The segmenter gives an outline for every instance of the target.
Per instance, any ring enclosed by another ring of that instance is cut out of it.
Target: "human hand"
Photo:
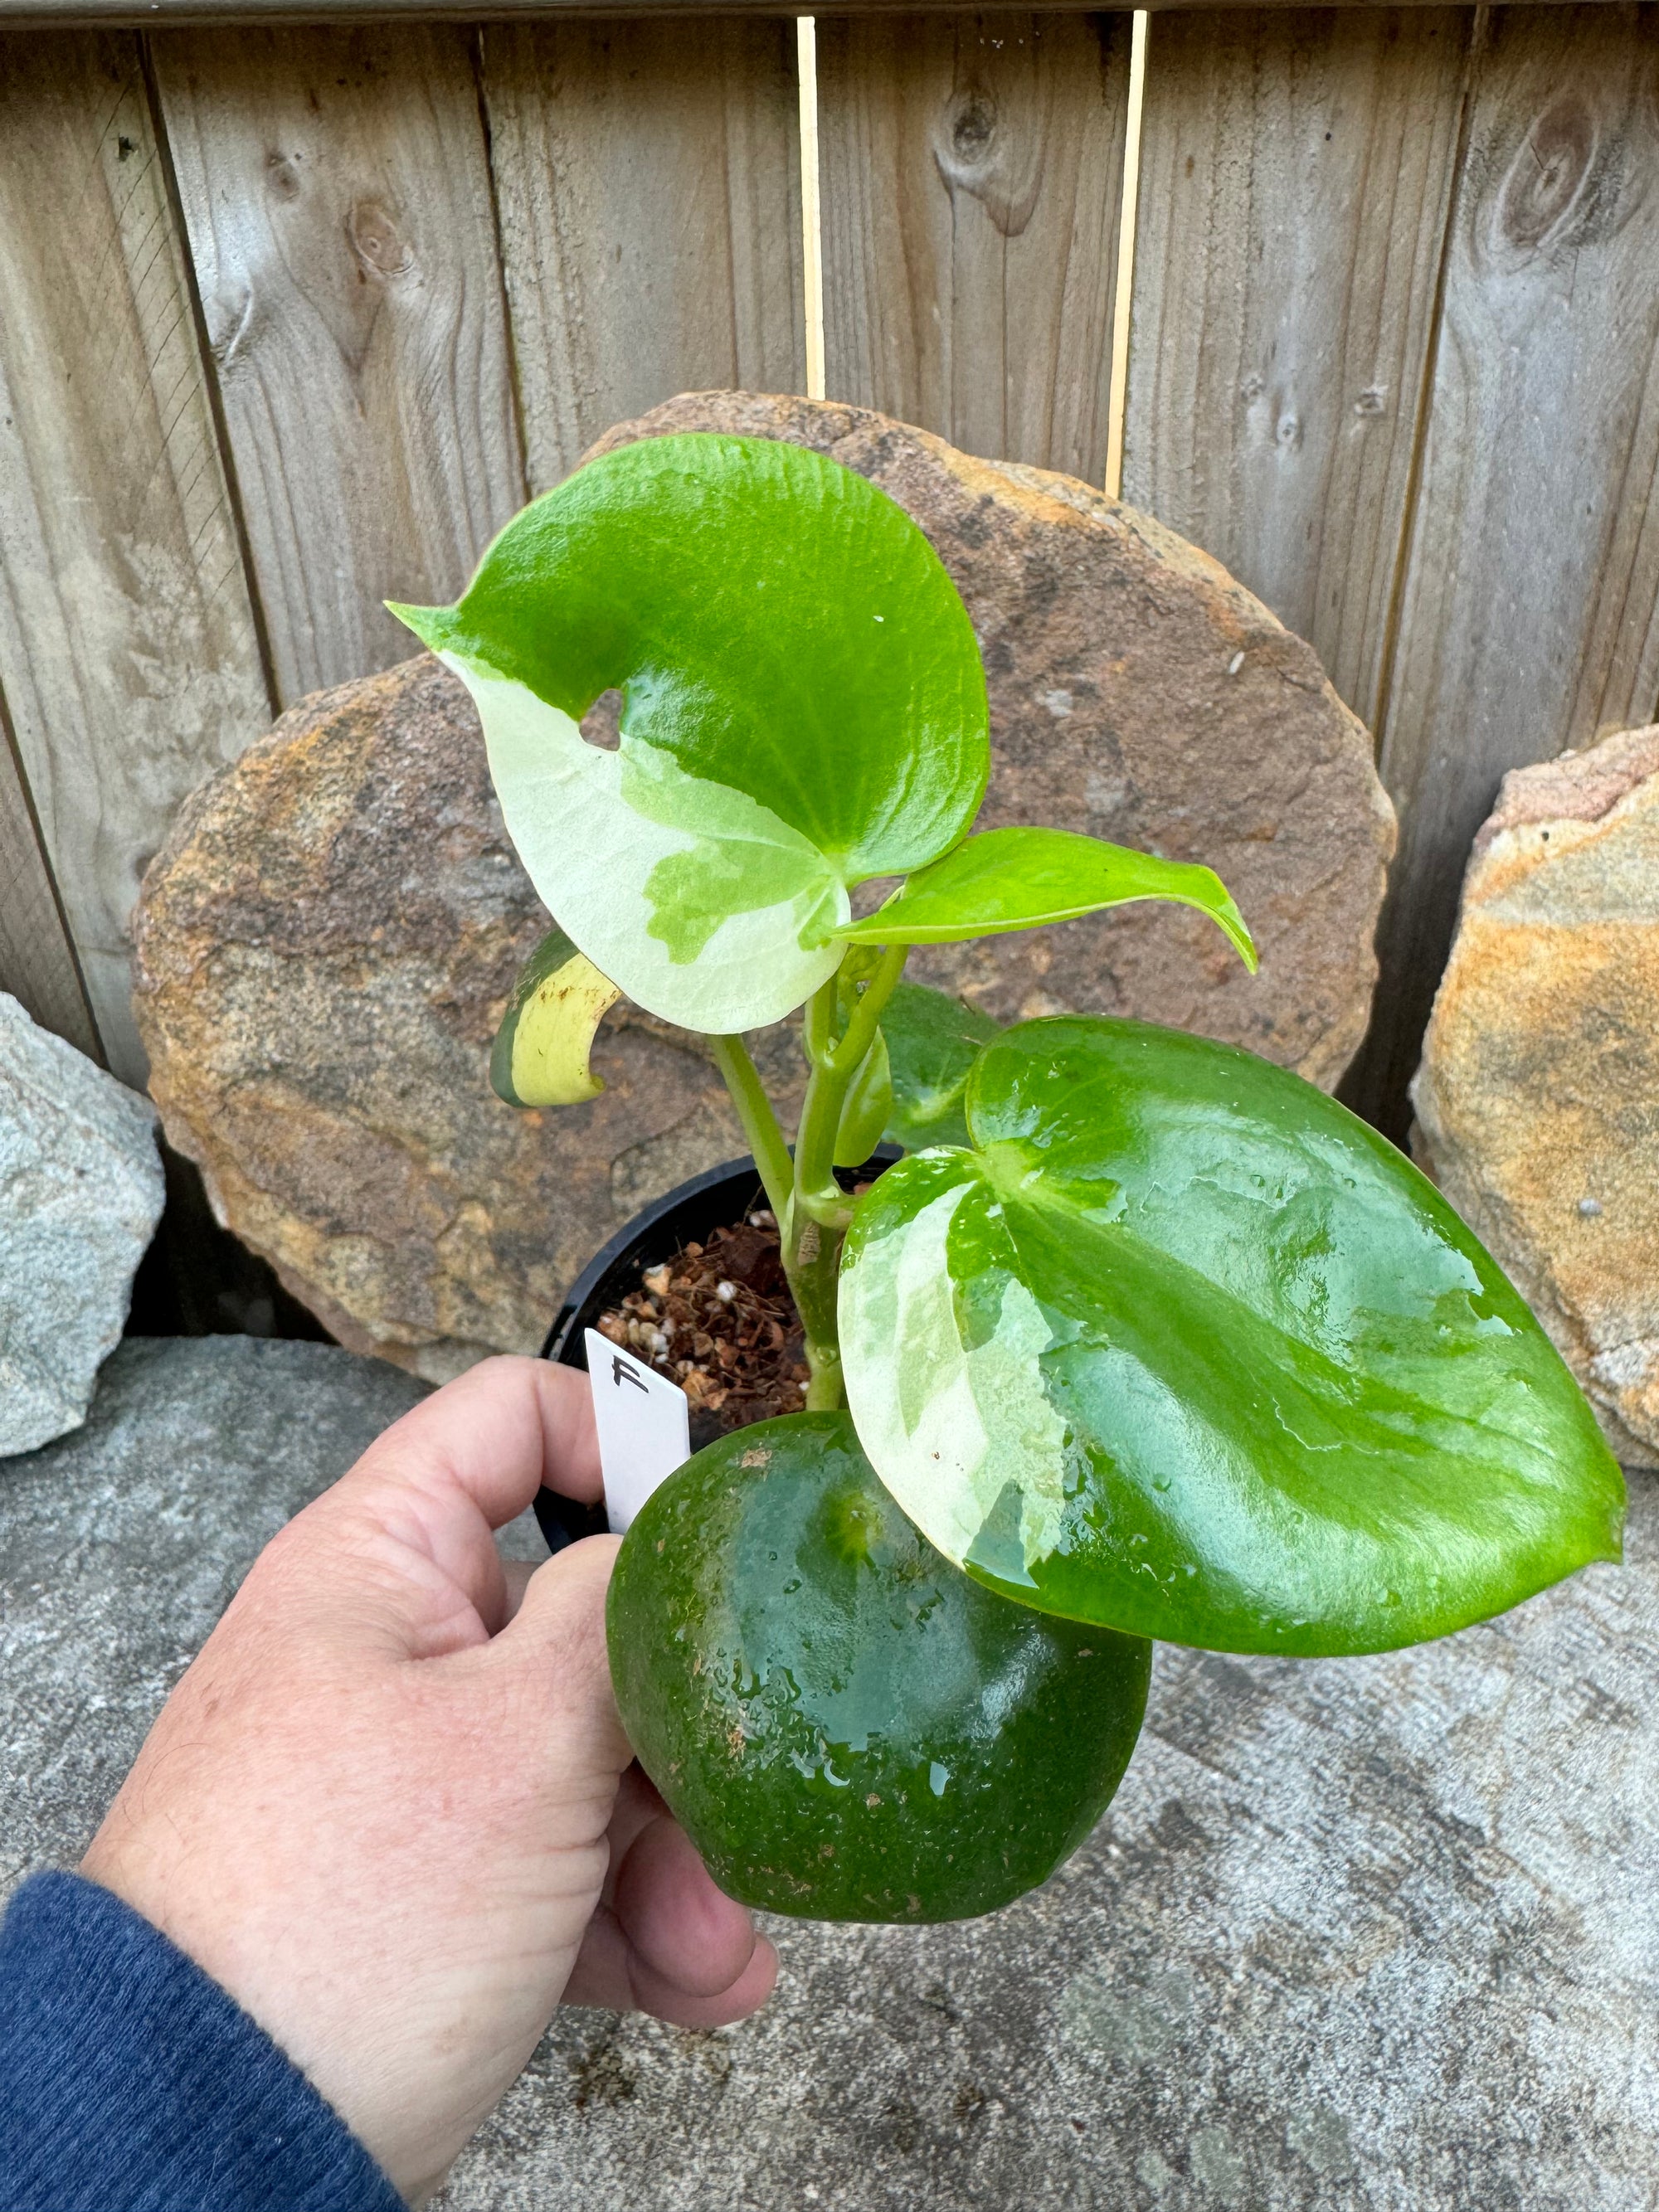
[[[504,1572],[491,1534],[528,1504],[539,1482],[591,1502],[602,1488],[588,1391],[580,1374],[534,1359],[500,1358],[473,1369],[406,1415],[270,1544],[163,1710],[82,1868],[152,1922],[234,1996],[301,2067],[412,2202],[424,2198],[526,2063],[559,2001],[645,2010],[683,2026],[710,2027],[740,2020],[766,1999],[776,1958],[742,1908],[724,1896],[632,1759],[611,1694],[603,1607],[617,1540],[598,1536],[564,1550],[525,1580]]]

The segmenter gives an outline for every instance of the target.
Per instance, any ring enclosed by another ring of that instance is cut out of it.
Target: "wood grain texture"
[[[15,997],[35,1021],[94,1057],[101,1057],[101,1050],[54,890],[3,714],[0,708],[0,991]]]
[[[185,276],[135,40],[113,34],[7,33],[0,41],[0,675],[21,760],[109,1063],[127,1079],[143,1081],[143,1065],[131,1015],[126,924],[142,870],[184,794],[267,723],[269,705]]]
[[[1369,724],[1376,708],[1455,167],[1471,11],[1325,11],[1172,17],[1152,26],[1144,116],[1123,495],[1211,551],[1320,653],[1340,694]]]
[[[1383,975],[1371,1036],[1349,1082],[1354,1099],[1394,1133],[1405,1127],[1404,1091],[1454,926],[1460,880],[1473,837],[1507,769],[1545,758],[1606,728],[1653,719],[1659,684],[1659,8],[1492,11],[1491,38],[1475,62],[1464,167],[1450,234],[1431,410],[1382,735],[1381,769],[1401,814],[1402,845],[1379,936]]]
[[[611,21],[490,27],[484,33],[484,82],[531,480],[538,492],[560,480],[603,430],[682,391],[717,387],[799,391],[805,374],[793,23],[781,17],[766,21]]]
[[[155,39],[155,66],[282,702],[407,658],[412,641],[381,600],[446,601],[462,588],[487,540],[523,501],[523,487],[486,157],[469,35],[459,27],[410,26],[400,28],[175,32]]]
[[[1128,73],[1129,16],[1010,13],[817,23],[827,392],[932,429],[970,453],[1057,468],[1100,483],[1106,463],[1112,313]]]
[[[0,18],[51,26],[182,24],[385,21],[457,17],[456,0],[0,0]],[[635,0],[627,15],[646,21],[717,15],[774,15],[777,0]],[[582,16],[592,13],[592,0],[490,0],[490,21]],[[842,0],[838,15],[881,15],[957,13],[956,0]],[[1211,11],[1218,0],[1159,0],[1153,12]],[[1335,0],[1343,9],[1394,7],[1397,0]],[[1062,12],[1091,13],[1089,0],[1060,0]],[[1559,4],[1559,0],[1510,0],[1522,6]],[[1270,4],[1295,8],[1300,0],[1270,0]],[[1403,0],[1407,6],[1437,4],[1437,0]],[[1592,0],[1592,4],[1615,4],[1617,0]]]

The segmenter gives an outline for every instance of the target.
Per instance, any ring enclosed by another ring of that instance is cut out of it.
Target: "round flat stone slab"
[[[428,657],[306,701],[189,800],[147,876],[136,921],[137,1018],[169,1139],[201,1166],[217,1209],[342,1342],[442,1381],[487,1352],[536,1350],[572,1279],[622,1221],[672,1184],[745,1149],[718,1076],[700,1042],[622,1006],[602,1026],[593,1061],[606,1091],[581,1107],[526,1115],[500,1103],[488,1086],[488,1049],[517,970],[548,925],[501,827],[475,715],[459,684]],[[1262,951],[1253,978],[1207,920],[1183,909],[1139,905],[1067,926],[918,954],[915,972],[966,994],[1000,1021],[1066,1010],[1141,1016],[1240,1042],[1332,1087],[1365,1030],[1376,970],[1372,942],[1395,827],[1363,728],[1333,692],[1314,654],[1212,560],[1155,523],[1071,478],[975,459],[878,414],[826,404],[717,392],[686,397],[610,433],[605,444],[679,428],[728,429],[809,444],[871,477],[916,516],[961,588],[980,636],[989,684],[995,769],[981,825],[1044,822],[1213,866],[1233,889]],[[751,1041],[787,1121],[804,1072],[793,1039],[776,1030]],[[588,716],[592,734],[616,709],[610,694]]]
[[[459,682],[428,656],[307,701],[188,800],[146,879],[136,921],[135,1012],[151,1066],[151,1090],[173,1145],[200,1164],[216,1212],[344,1345],[442,1382],[490,1352],[538,1351],[569,1285],[598,1248],[649,1198],[745,1146],[716,1071],[693,1043],[627,1010],[604,1028],[593,1059],[605,1092],[575,1109],[520,1112],[499,1101],[489,1085],[489,1046],[518,970],[550,926],[501,827],[476,716]],[[799,1054],[793,1054],[781,1088],[799,1091]]]
[[[1107,1822],[1054,1881],[988,1920],[921,1930],[774,1924],[784,1973],[772,2005],[743,2027],[708,2035],[587,2010],[562,2013],[508,2099],[466,2151],[440,2202],[447,2212],[712,2212],[814,2205],[827,2212],[1651,2212],[1659,2150],[1659,1486],[1635,1479],[1627,1563],[1593,1568],[1503,1619],[1413,1652],[1337,1662],[1255,1662],[1160,1649],[1146,1731]],[[77,1857],[166,1693],[268,1536],[421,1394],[410,1377],[329,1347],[230,1339],[122,1346],[80,1435],[0,1468],[0,1881]]]
[[[605,434],[595,453],[649,435],[708,430],[790,441],[826,454],[878,483],[915,519],[954,580],[972,618],[987,670],[994,768],[978,828],[1048,823],[1213,867],[1229,885],[1257,940],[1261,969],[1251,977],[1209,922],[1189,910],[1142,903],[1048,930],[927,951],[915,972],[966,995],[1000,1021],[1064,1011],[1153,1019],[1238,1043],[1334,1088],[1366,1030],[1376,970],[1373,939],[1395,831],[1392,806],[1374,771],[1370,737],[1332,688],[1316,654],[1210,556],[1150,517],[1066,475],[965,455],[936,436],[866,409],[805,399],[717,391],[683,395]]]

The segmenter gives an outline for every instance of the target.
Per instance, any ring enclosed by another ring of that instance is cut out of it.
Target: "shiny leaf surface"
[[[850,943],[920,945],[957,941],[1061,922],[1115,905],[1150,899],[1187,904],[1210,916],[1224,932],[1252,972],[1258,961],[1243,919],[1219,878],[1207,867],[1169,860],[1072,832],[1046,828],[1008,827],[972,836],[931,866],[912,874],[895,896],[864,920],[842,923],[836,933]]]
[[[934,1545],[993,1589],[1062,1614],[1173,1641],[1239,1651],[1358,1653],[1428,1638],[1500,1611],[1590,1560],[1620,1556],[1623,1480],[1574,1382],[1517,1292],[1431,1184],[1380,1136],[1299,1078],[1236,1049],[1141,1024],[1069,1017],[1019,1025],[988,1047],[971,1073],[967,1118],[975,1151],[916,1154],[889,1171],[862,1202],[848,1237],[839,1300],[848,1399],[860,1438],[885,1483]]]
[[[998,1023],[963,1001],[927,986],[902,982],[894,990],[883,1015],[884,1032],[887,1037],[894,1098],[884,1134],[911,1151],[939,1144],[968,1145],[964,1102],[968,1073],[981,1048],[1000,1032]]]
[[[927,1546],[873,1476],[844,1413],[800,1414],[747,1428],[704,1449],[654,1493],[629,1530],[610,1587],[607,1622],[613,1683],[624,1723],[642,1764],[725,1890],[757,1908],[834,1920],[933,1922],[992,1911],[1047,1877],[1087,1835],[1118,1785],[1140,1726],[1151,1663],[1148,1644],[1011,1605],[971,1582]]]
[[[922,866],[960,838],[977,810],[989,767],[984,678],[972,629],[953,585],[920,530],[884,492],[836,463],[786,442],[689,434],[640,441],[595,459],[521,513],[494,542],[464,598],[452,608],[392,610],[466,682],[478,705],[505,822],[538,892],[579,948],[640,1006],[685,1028],[729,1033],[781,1018],[836,970],[853,884]],[[579,719],[611,687],[623,693],[618,750],[586,743]]]
[[[557,928],[548,933],[521,971],[492,1047],[489,1079],[496,1094],[511,1105],[531,1108],[579,1103],[600,1093],[605,1086],[591,1072],[589,1059],[593,1036],[604,1014],[623,995]]]

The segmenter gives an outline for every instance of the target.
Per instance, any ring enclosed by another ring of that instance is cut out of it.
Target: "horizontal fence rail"
[[[809,25],[763,11],[584,17],[542,6],[504,19],[271,26],[161,3],[146,28],[0,28],[0,985],[136,1082],[144,1073],[128,1005],[126,923],[140,875],[185,793],[305,692],[391,663],[408,647],[380,600],[451,596],[493,532],[610,424],[688,387],[814,388],[922,423],[968,449],[1109,480],[1221,559],[1320,651],[1339,690],[1369,724],[1402,821],[1375,1022],[1347,1094],[1393,1133],[1450,932],[1463,858],[1503,771],[1659,710],[1659,13],[1629,5],[1164,11],[1136,45],[1128,14],[864,10]]]
[[[767,0],[634,0],[626,8],[597,9],[592,0],[495,0],[486,15],[452,0],[0,0],[0,19],[54,27],[70,25],[140,27],[162,23],[222,23],[249,20],[289,23],[382,21],[420,17],[436,21],[499,21],[555,15],[648,17],[774,14]],[[904,17],[961,11],[949,0],[851,0],[837,15]],[[1437,4],[1437,0],[1331,0],[1332,5],[1388,13]],[[1214,12],[1218,0],[1157,0],[1152,13]],[[1054,13],[1096,13],[1089,0],[1067,0]],[[1558,5],[1562,0],[1516,0],[1520,5]],[[1219,0],[1222,6],[1249,7],[1252,0]],[[1297,0],[1267,0],[1267,5],[1291,9]],[[1590,4],[1617,5],[1619,0],[1590,0]]]

